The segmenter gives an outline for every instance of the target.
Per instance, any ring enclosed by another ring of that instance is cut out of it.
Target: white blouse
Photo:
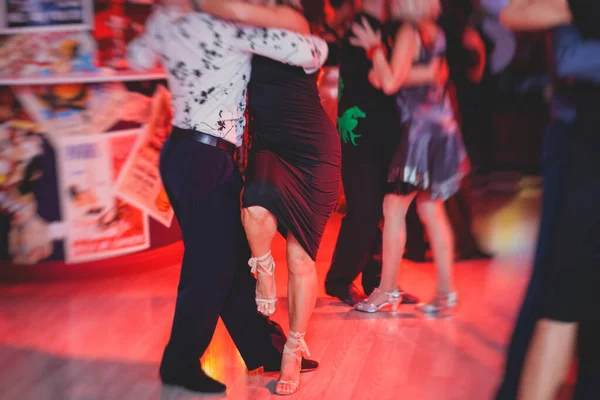
[[[155,68],[160,61],[165,70],[172,96],[173,126],[195,130],[222,138],[240,146],[245,126],[246,88],[250,77],[252,55],[256,54],[303,68],[309,74],[317,71],[324,63],[327,57],[327,46],[325,40],[312,36],[304,36],[289,31],[258,28],[231,23],[203,13],[181,13],[163,10],[157,7],[147,20],[145,33],[131,42],[128,48],[128,58],[133,68],[142,69]]]

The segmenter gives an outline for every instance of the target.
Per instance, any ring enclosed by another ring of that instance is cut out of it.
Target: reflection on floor
[[[536,234],[540,192],[536,189],[523,189],[518,194],[486,196],[477,206],[476,229],[484,247],[499,255],[492,262],[460,262],[456,267],[457,285],[463,302],[455,317],[439,320],[428,320],[416,314],[410,306],[402,306],[397,314],[384,313],[369,315],[354,312],[325,295],[322,287],[307,338],[314,357],[322,363],[319,371],[303,375],[301,392],[291,398],[315,400],[336,399],[489,400],[499,380],[505,348],[527,279]],[[169,332],[178,275],[178,265],[171,265],[132,277],[108,278],[94,281],[0,286],[0,400],[63,400],[200,398],[162,388],[157,376],[157,365]],[[248,375],[225,329],[221,324],[203,361],[207,373],[228,383],[230,399],[271,399],[276,377],[255,373]],[[425,299],[433,289],[433,265],[406,262],[401,274],[402,286]],[[278,239],[273,250],[278,263],[277,277],[280,301],[275,319],[287,327],[285,293],[286,275],[283,241]],[[321,285],[327,270],[341,219],[339,213],[331,219],[319,256],[318,271]]]

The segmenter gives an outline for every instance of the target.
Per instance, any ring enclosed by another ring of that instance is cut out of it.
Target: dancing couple
[[[406,214],[411,203],[416,200],[419,215],[425,226],[432,245],[438,273],[437,291],[432,300],[418,305],[420,312],[438,315],[451,311],[458,302],[452,279],[454,254],[453,233],[444,208],[444,201],[456,193],[469,169],[467,156],[446,88],[447,71],[444,58],[446,47],[444,34],[434,21],[439,11],[439,4],[417,14],[399,0],[373,0],[363,3],[363,13],[358,15],[342,49],[339,122],[344,148],[344,181],[346,190],[350,189],[349,212],[343,224],[361,226],[367,235],[360,258],[363,266],[367,263],[366,256],[375,237],[383,203],[383,246],[382,271],[380,283],[367,299],[358,302],[355,307],[358,311],[375,312],[388,308],[396,309],[403,299],[403,292],[397,287],[397,277],[406,240]],[[336,254],[326,284],[328,293],[352,303],[360,296],[347,281],[336,290],[336,279],[342,275],[337,267],[344,254]],[[353,194],[354,180],[362,176],[372,192],[364,194],[374,200],[368,210],[357,210],[358,203],[367,204]],[[373,274],[365,271],[363,275],[363,288],[374,283]],[[386,12],[394,22],[388,31],[381,21]],[[343,226],[339,241],[348,239],[341,235],[351,232]],[[352,66],[343,63],[353,53]],[[359,55],[351,46],[364,49]],[[359,175],[346,173],[351,171],[363,170]],[[369,100],[375,100],[375,107],[369,106]],[[392,50],[387,46],[393,40]],[[346,156],[352,161],[346,164]]]
[[[310,35],[311,27],[298,3],[282,6],[250,4],[242,1],[204,1],[197,4],[181,0],[163,0],[154,10],[146,24],[146,32],[129,46],[129,57],[134,67],[151,68],[160,62],[166,72],[172,96],[173,130],[162,151],[160,169],[164,185],[182,230],[185,249],[171,335],[162,360],[160,374],[164,383],[203,393],[224,393],[225,386],[204,374],[198,362],[209,344],[220,316],[223,320],[249,370],[263,366],[266,372],[281,369],[275,392],[290,395],[299,389],[300,372],[316,368],[316,362],[302,359],[302,354],[308,352],[304,336],[316,299],[317,283],[315,259],[325,225],[337,200],[340,176],[340,149],[336,131],[320,103],[315,72],[319,70],[327,56],[326,42]],[[276,303],[274,272],[275,264],[270,254],[271,241],[277,230],[286,236],[288,245],[290,333],[282,352],[275,342],[282,337],[281,328],[264,317],[274,314]],[[250,91],[249,104],[258,132],[251,154],[241,220],[239,204],[242,179],[232,155],[241,144],[244,130],[247,85]],[[259,277],[256,289],[247,265],[250,254],[246,237],[241,230],[242,219],[253,256],[249,262]],[[288,30],[259,28],[283,23]],[[226,19],[253,25],[241,25]]]

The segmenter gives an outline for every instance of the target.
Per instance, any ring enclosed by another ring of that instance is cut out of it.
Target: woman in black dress
[[[577,82],[574,91],[577,114],[575,129],[569,140],[568,157],[568,172],[563,204],[559,213],[553,248],[552,261],[544,275],[543,286],[542,313],[529,350],[519,390],[519,399],[549,400],[555,398],[569,371],[575,347],[579,346],[579,356],[580,370],[598,364],[600,325],[600,294],[598,287],[600,280],[600,210],[598,203],[600,190],[600,86],[590,82]],[[504,24],[514,29],[528,30],[543,29],[574,23],[585,39],[600,40],[600,2],[596,0],[530,0],[526,3],[514,1],[504,10],[501,17]],[[576,399],[598,398],[597,382],[583,385],[578,382]]]
[[[316,302],[317,291],[316,256],[326,224],[335,206],[339,193],[341,177],[341,149],[337,131],[321,104],[315,71],[309,71],[272,61],[262,57],[254,57],[249,85],[249,108],[253,128],[256,132],[250,154],[243,200],[242,218],[253,255],[250,264],[257,277],[257,311],[270,316],[275,312],[276,296],[274,273],[275,264],[270,250],[272,241],[278,230],[287,240],[288,288],[290,331],[283,355],[281,374],[276,389],[277,394],[291,394],[298,391],[301,355],[308,352],[304,338],[308,323]],[[246,2],[220,0],[213,4],[209,1],[204,3],[205,9],[219,16],[258,26],[289,29],[308,35],[311,27],[307,20],[317,24],[323,15],[323,1],[293,1],[280,7],[269,8],[251,5]],[[323,40],[322,61],[327,58],[327,46]]]

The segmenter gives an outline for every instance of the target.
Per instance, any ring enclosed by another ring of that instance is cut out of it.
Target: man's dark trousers
[[[160,170],[165,187],[181,227],[185,249],[182,264],[174,317],[170,340],[165,350],[161,367],[161,373],[175,374],[198,368],[200,358],[207,348],[213,336],[219,317],[222,318],[248,369],[254,369],[269,363],[269,367],[277,369],[281,359],[281,352],[272,342],[280,339],[285,340],[280,327],[257,313],[254,298],[255,282],[247,266],[250,252],[240,221],[240,194],[243,180],[231,153],[185,138],[171,137],[166,142],[161,155]]]
[[[537,321],[541,313],[542,283],[545,266],[547,262],[557,221],[557,217],[563,195],[566,177],[568,140],[573,128],[572,124],[559,121],[554,121],[550,126],[544,138],[542,154],[543,196],[541,221],[538,241],[531,278],[508,349],[503,382],[497,394],[496,400],[515,400],[517,392],[522,369]]]
[[[370,157],[361,158],[360,150],[355,148],[350,151],[344,151],[351,145],[344,145],[343,149],[342,166],[342,178],[347,205],[347,213],[343,218],[331,266],[326,278],[326,286],[349,286],[358,276],[362,272],[363,289],[368,294],[379,285],[381,270],[381,263],[379,257],[381,253],[381,231],[379,226],[382,218],[383,203],[387,175],[389,164],[389,157],[382,152],[380,160],[374,160]]]

